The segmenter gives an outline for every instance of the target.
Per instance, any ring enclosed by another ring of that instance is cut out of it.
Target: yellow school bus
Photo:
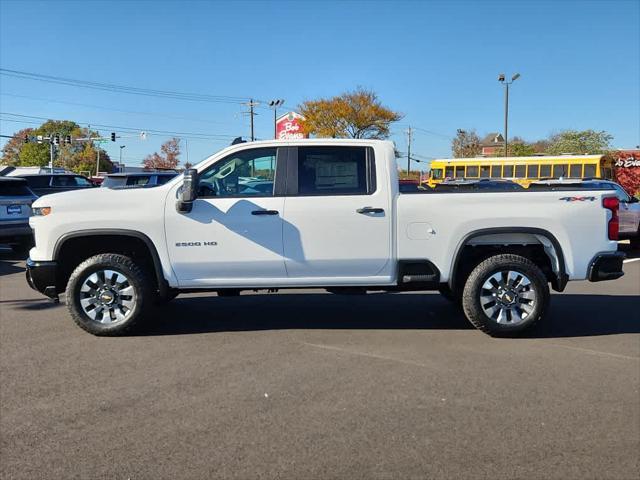
[[[526,187],[533,181],[548,178],[595,178],[612,179],[613,159],[603,155],[562,155],[557,156],[500,157],[447,159],[437,159],[432,161],[430,174],[426,183],[431,187],[447,179],[476,179],[480,178],[495,179],[506,179],[514,181]]]

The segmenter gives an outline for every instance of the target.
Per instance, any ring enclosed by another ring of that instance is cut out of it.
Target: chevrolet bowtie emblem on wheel
[[[561,201],[572,202],[581,201],[579,202],[590,201],[594,201],[597,199],[593,196],[574,196],[572,197],[562,197],[558,199]]]

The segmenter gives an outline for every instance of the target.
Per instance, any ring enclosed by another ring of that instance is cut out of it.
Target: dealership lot
[[[623,279],[597,284],[573,282],[563,294],[553,294],[550,320],[525,339],[493,339],[471,328],[461,313],[436,294],[372,294],[375,298],[329,295],[317,289],[268,295],[248,293],[236,298],[196,295],[181,296],[156,315],[152,324],[138,335],[124,338],[96,338],[73,326],[64,306],[53,304],[25,286],[22,260],[5,251],[0,253],[0,477],[5,478],[455,478],[638,478],[640,467],[640,260],[627,262]]]

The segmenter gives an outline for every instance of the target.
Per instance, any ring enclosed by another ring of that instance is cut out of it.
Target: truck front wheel
[[[72,317],[77,325],[94,335],[107,336],[121,335],[130,331],[140,322],[144,309],[151,306],[153,298],[151,286],[143,270],[130,258],[122,255],[106,253],[93,256],[78,265],[69,278],[66,290],[66,303]]]
[[[478,329],[493,336],[503,336],[515,334],[531,327],[542,318],[546,310],[550,297],[547,279],[541,269],[528,259],[519,255],[503,254],[490,257],[477,265],[468,278],[463,290],[462,303],[466,317]]]

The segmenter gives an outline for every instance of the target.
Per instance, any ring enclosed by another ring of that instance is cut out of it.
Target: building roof
[[[480,142],[480,146],[485,147],[496,146],[504,144],[504,138],[499,132],[493,132],[486,135]]]

